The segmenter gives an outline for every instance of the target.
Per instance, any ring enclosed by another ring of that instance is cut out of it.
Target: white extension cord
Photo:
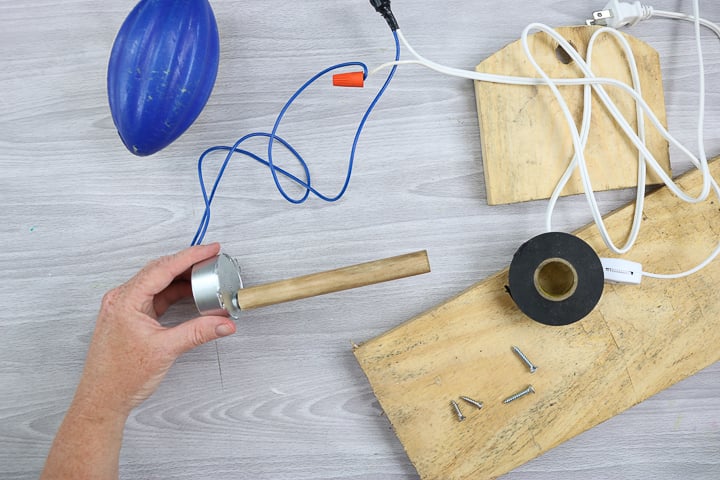
[[[371,74],[392,65],[403,64],[418,64],[444,74],[479,81],[519,85],[543,85],[549,87],[558,101],[568,126],[574,146],[574,155],[550,198],[546,214],[546,231],[552,231],[552,214],[561,192],[575,170],[579,171],[588,205],[605,244],[616,254],[628,253],[636,241],[642,219],[646,165],[650,168],[678,198],[689,203],[698,203],[707,199],[711,188],[720,200],[720,188],[710,173],[704,148],[705,79],[700,31],[700,26],[710,28],[720,39],[720,26],[699,17],[699,0],[693,0],[693,15],[656,10],[647,5],[610,0],[602,10],[593,12],[593,19],[586,22],[592,25],[603,25],[590,38],[586,59],[582,58],[575,48],[552,28],[540,23],[532,23],[522,31],[521,42],[526,55],[540,77],[519,77],[489,74],[449,67],[428,60],[415,51],[398,28],[397,33],[400,40],[415,59],[386,63],[373,70]],[[616,28],[635,24],[654,16],[694,22],[697,52],[699,63],[699,81],[698,136],[699,154],[697,157],[667,131],[642,96],[636,63],[629,44]],[[617,247],[610,237],[597,204],[584,154],[589,132],[591,112],[591,89],[594,91],[638,151],[638,184],[634,217],[629,235],[622,247]],[[669,143],[679,149],[702,173],[703,187],[699,195],[693,196],[683,191],[663,170],[645,144],[645,116]],[[550,78],[533,57],[528,44],[528,36],[535,31],[541,31],[553,38],[567,53],[583,73],[584,77],[573,79]],[[595,42],[601,35],[612,35],[618,40],[628,59],[633,85],[628,85],[615,79],[598,77],[592,72],[592,50]],[[686,271],[670,274],[643,272],[639,264],[621,259],[602,259],[608,282],[639,284],[641,276],[669,279],[684,277],[696,272],[711,262],[720,252],[720,241],[711,254],[700,264]],[[637,131],[633,129],[604,90],[607,85],[618,87],[632,96],[636,103]],[[568,106],[558,88],[564,85],[583,85],[585,89],[583,116],[579,132]]]

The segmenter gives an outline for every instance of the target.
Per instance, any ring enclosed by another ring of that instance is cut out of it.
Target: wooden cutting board
[[[507,85],[484,82],[475,82],[487,200],[490,205],[549,198],[572,157],[573,148],[569,131],[556,99],[548,87]],[[631,187],[637,184],[637,151],[593,93],[591,128],[585,155],[595,191]],[[630,44],[637,61],[642,94],[663,125],[667,125],[659,56],[653,48],[634,37],[623,34]],[[613,78],[631,85],[630,71],[624,54],[617,41],[606,34],[596,42],[591,65],[597,76]],[[529,37],[529,46],[540,66],[553,78],[577,78],[582,76],[575,63],[567,63],[554,40],[542,32]],[[475,68],[479,72],[532,77],[539,76],[528,61],[519,39],[488,58]],[[646,121],[648,147],[668,175],[670,167],[667,141]],[[598,27],[558,27],[558,32],[565,38],[585,57],[590,36]],[[614,87],[608,87],[608,93],[633,128],[637,125],[635,105],[630,96]],[[582,116],[583,86],[559,86],[579,128]],[[580,177],[575,173],[563,191],[564,195],[583,192]],[[648,176],[647,184],[660,183],[654,174]]]
[[[679,281],[644,278],[640,286],[606,285],[600,302],[589,316],[567,327],[550,327],[530,320],[519,311],[503,288],[508,282],[507,269],[474,285],[447,302],[356,348],[354,353],[409,457],[423,479],[486,479],[500,476],[570,438],[610,418],[720,359],[720,261],[716,260],[700,272]],[[679,202],[665,187],[647,196],[644,223],[638,243],[627,258],[642,263],[646,272],[680,272],[697,264],[715,248],[720,230],[720,202],[715,198],[693,207]],[[628,206],[607,216],[609,231],[619,236],[627,231],[633,208]],[[462,394],[485,402],[482,411],[463,404],[466,420],[460,423],[448,403]],[[576,232],[602,256],[610,256],[593,225]],[[540,368],[532,375],[513,353],[510,346],[518,345]],[[505,405],[502,400],[532,383],[537,393]],[[700,175],[694,171],[682,177],[680,184],[686,189],[700,184]],[[710,168],[716,177],[720,174],[720,161],[713,161]]]

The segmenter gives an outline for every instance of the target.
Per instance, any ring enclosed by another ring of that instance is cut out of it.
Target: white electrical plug
[[[638,0],[632,3],[626,2],[620,2],[617,0],[610,0],[602,10],[593,12],[593,18],[585,21],[587,25],[596,25],[612,27],[616,29],[628,25],[633,26],[643,20],[651,18],[653,14],[653,7],[641,4]]]

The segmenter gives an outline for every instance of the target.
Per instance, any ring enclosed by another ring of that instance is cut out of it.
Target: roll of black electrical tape
[[[523,313],[534,320],[547,325],[568,325],[581,319],[591,312],[600,299],[604,284],[604,274],[600,259],[593,249],[581,239],[570,234],[559,232],[549,232],[534,237],[526,242],[516,251],[509,269],[509,291],[514,301]]]

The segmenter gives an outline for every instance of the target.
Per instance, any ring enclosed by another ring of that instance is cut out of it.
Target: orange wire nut
[[[356,72],[350,72],[337,74],[333,75],[333,85],[343,87],[364,87],[364,72],[360,71]]]

